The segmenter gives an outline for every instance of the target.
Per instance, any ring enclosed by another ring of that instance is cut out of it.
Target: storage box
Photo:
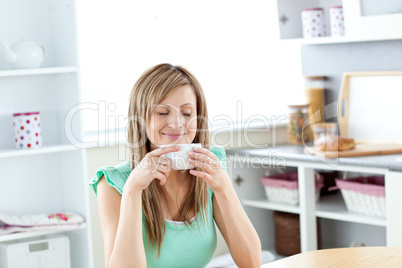
[[[287,173],[281,173],[262,177],[261,182],[264,187],[268,200],[273,202],[292,205],[297,205],[299,202],[298,179],[298,174],[293,172],[289,172]],[[315,193],[316,191],[316,201],[320,200],[319,199],[320,190],[323,185],[321,176],[316,176]]]
[[[56,237],[42,240],[37,240],[26,242],[19,242],[15,243],[9,242],[0,244],[0,267],[9,268],[71,268],[70,259],[69,239],[65,236]]]
[[[340,189],[348,210],[354,212],[360,213],[373,216],[384,217],[386,216],[385,191],[385,181],[383,176],[373,176],[369,177],[361,177],[344,180],[340,179],[336,179],[336,186]]]

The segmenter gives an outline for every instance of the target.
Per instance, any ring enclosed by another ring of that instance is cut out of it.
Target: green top
[[[148,247],[148,239],[144,214],[143,215],[143,239],[148,268],[155,268],[162,267],[166,268],[173,267],[204,267],[208,264],[215,254],[217,241],[213,215],[213,202],[212,204],[213,191],[209,188],[208,210],[201,213],[206,213],[207,217],[207,222],[202,221],[200,213],[197,214],[197,220],[192,221],[188,227],[184,225],[178,225],[166,221],[166,229],[159,258],[157,256],[156,245]],[[97,193],[97,186],[100,178],[104,175],[107,183],[113,187],[121,194],[125,183],[131,171],[129,162],[122,163],[113,167],[107,166],[98,169],[95,177],[90,180],[89,185],[96,195]],[[224,148],[215,146],[210,148],[210,151],[214,153],[218,158],[223,169],[227,172],[226,157]]]

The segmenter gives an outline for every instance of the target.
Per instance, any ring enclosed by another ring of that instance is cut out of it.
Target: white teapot
[[[45,57],[46,51],[44,46],[33,41],[28,40],[27,36],[23,36],[19,42],[13,44],[10,49],[4,42],[0,41],[0,45],[3,47],[3,51],[6,59],[11,68],[14,69],[36,68],[40,67]]]

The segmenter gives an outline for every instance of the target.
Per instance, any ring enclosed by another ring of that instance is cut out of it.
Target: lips
[[[177,139],[181,138],[186,134],[184,133],[161,133],[165,136],[170,139]]]

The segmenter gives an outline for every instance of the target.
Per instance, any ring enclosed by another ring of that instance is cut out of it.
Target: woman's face
[[[185,85],[175,89],[159,104],[153,105],[153,112],[152,110],[150,121],[147,128],[147,134],[151,144],[151,150],[155,149],[162,145],[171,144],[187,144],[192,143],[195,137],[197,128],[197,109],[196,96],[191,86]]]

